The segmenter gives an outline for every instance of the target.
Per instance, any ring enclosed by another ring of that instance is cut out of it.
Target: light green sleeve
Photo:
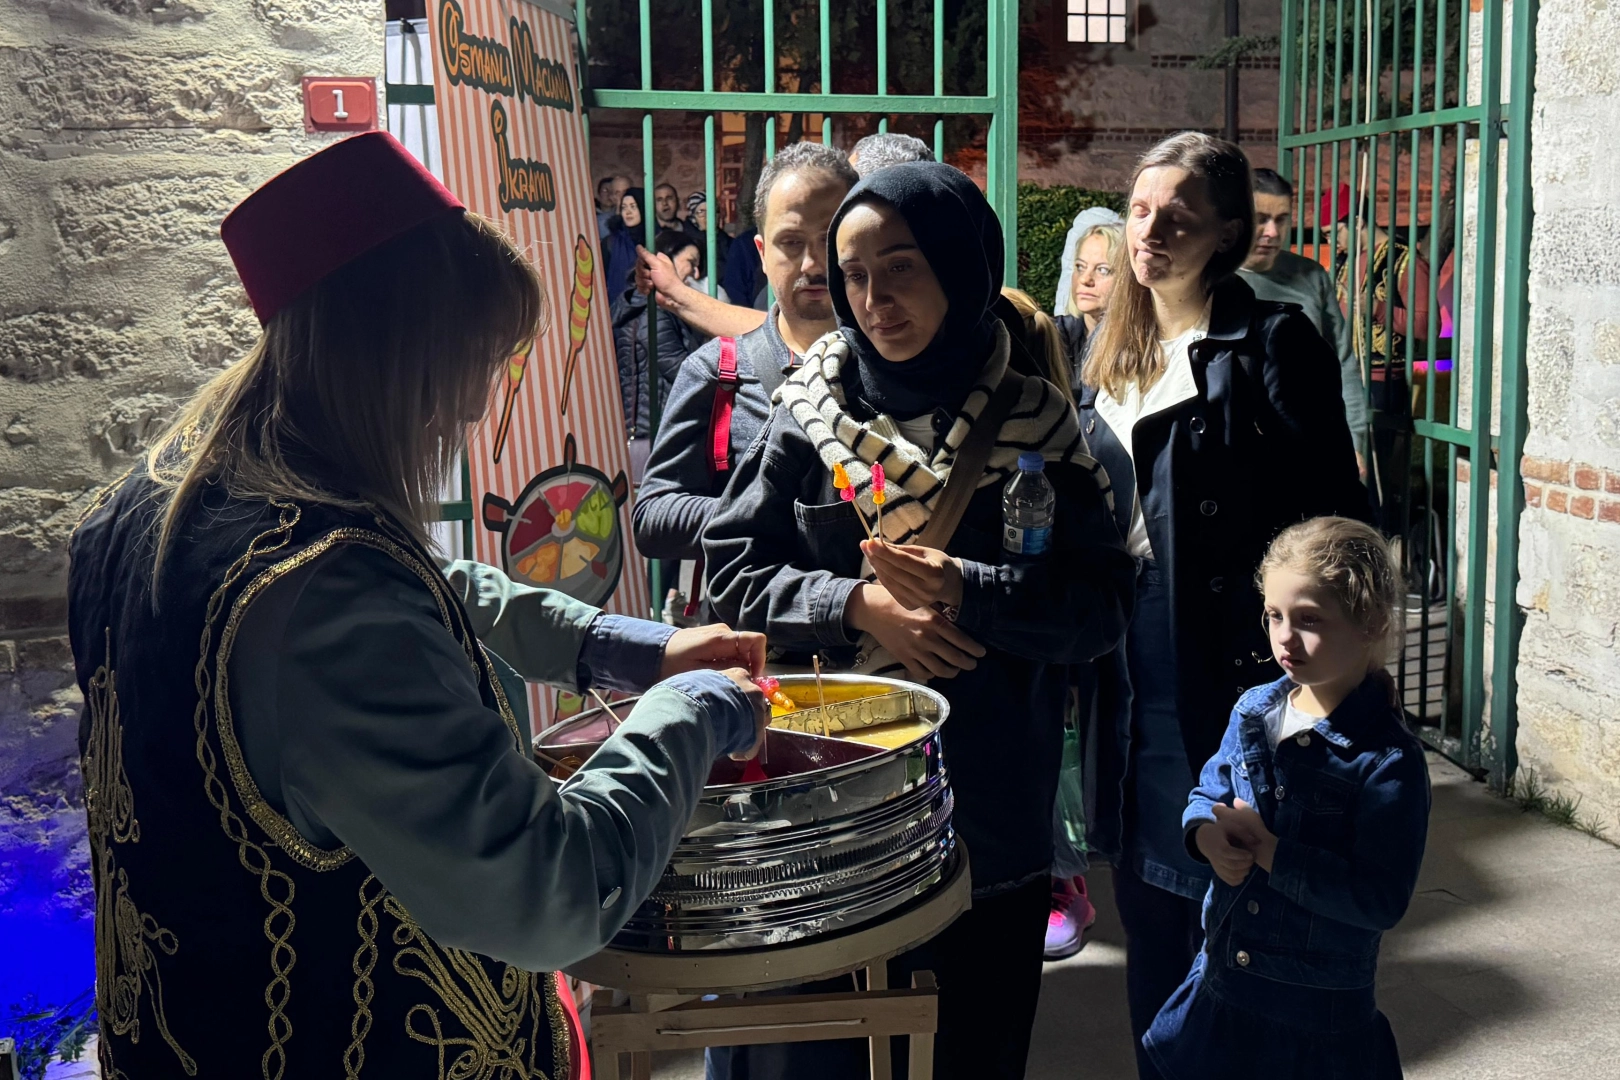
[[[445,562],[440,568],[451,588],[462,601],[478,638],[526,680],[546,683],[579,693],[578,676],[580,658],[592,625],[600,610],[556,591],[531,587],[512,581],[504,572],[492,566],[467,559]]]

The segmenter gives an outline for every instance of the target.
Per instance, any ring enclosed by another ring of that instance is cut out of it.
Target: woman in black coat
[[[941,988],[935,1077],[1022,1077],[1039,989],[1049,900],[1053,805],[1070,668],[1113,650],[1128,618],[1133,573],[1108,507],[1105,479],[1085,451],[1074,409],[1050,382],[1009,372],[1012,338],[992,310],[1002,280],[1001,228],[982,194],[963,173],[940,163],[911,163],[876,172],[852,189],[833,221],[829,288],[841,328],[819,340],[779,389],[771,421],[739,464],[703,536],[713,606],[807,663],[812,652],[833,668],[929,681],[952,705],[942,740],[957,802],[953,822],[971,854],[974,907],[938,938],[891,965],[892,985],[909,985],[908,968],[934,970]],[[841,1077],[865,1073],[861,1043],[790,1049],[757,1047],[710,1055],[715,1077]],[[1012,401],[957,528],[935,548],[921,543],[966,439],[1001,386]],[[1056,493],[1055,519],[1045,554],[1016,556],[1003,551],[1002,488],[1014,471],[1040,465]],[[888,475],[880,544],[865,540],[855,504],[840,500],[831,466],[847,471],[862,512],[873,518],[869,470],[878,463]]]
[[[1253,203],[1248,161],[1236,146],[1201,134],[1185,132],[1146,153],[1136,168],[1126,219],[1126,249],[1131,273],[1121,273],[1083,368],[1079,413],[1089,446],[1113,480],[1117,521],[1139,563],[1137,608],[1125,644],[1103,665],[1092,846],[1116,860],[1115,893],[1126,935],[1128,995],[1141,1077],[1157,1077],[1138,1041],[1163,1003],[1186,975],[1202,943],[1200,907],[1210,879],[1209,867],[1188,854],[1180,817],[1201,766],[1218,748],[1232,705],[1245,689],[1277,678],[1252,578],[1269,541],[1288,524],[1321,514],[1365,515],[1366,500],[1350,445],[1335,355],[1296,306],[1259,301],[1236,275],[1252,236]]]

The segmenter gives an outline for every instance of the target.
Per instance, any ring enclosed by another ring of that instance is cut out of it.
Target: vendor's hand
[[[1243,846],[1234,843],[1228,827],[1223,821],[1202,824],[1195,833],[1194,838],[1199,851],[1205,856],[1217,876],[1224,882],[1233,887],[1240,886],[1249,874],[1255,862],[1253,854]],[[1229,809],[1220,804],[1216,805],[1217,812]]]
[[[707,669],[719,670],[741,667],[752,675],[762,675],[765,666],[766,640],[763,634],[735,631],[723,624],[681,629],[670,637],[665,647],[659,679],[665,679],[687,671]]]
[[[950,607],[960,607],[963,596],[963,579],[960,563],[940,550],[917,545],[898,545],[876,541],[864,541],[859,545],[871,564],[879,582],[900,605],[909,609],[927,608],[938,602]]]
[[[636,291],[644,296],[655,288],[660,306],[671,307],[669,301],[678,291],[688,287],[680,278],[671,259],[664,254],[651,252],[638,245],[634,275]]]
[[[1245,800],[1237,798],[1232,809],[1218,804],[1214,808],[1217,820],[1225,827],[1229,836],[1253,855],[1254,863],[1270,874],[1278,838],[1271,832],[1258,812]]]
[[[1355,456],[1357,464],[1359,477],[1363,485],[1367,484],[1369,479],[1369,467],[1366,459],[1360,451],[1356,451]]]
[[[902,664],[913,679],[924,683],[932,678],[950,679],[963,671],[974,669],[986,650],[969,635],[934,611],[925,608],[913,610],[902,605],[881,585],[862,583],[849,596],[845,619],[854,630],[870,634]]]
[[[749,750],[743,753],[729,755],[734,761],[749,761],[757,756],[762,746],[772,715],[770,704],[764,693],[756,683],[752,672],[743,668],[731,668],[722,672],[743,690],[754,710],[755,726],[755,738]],[[761,635],[750,635],[756,637],[763,639]]]

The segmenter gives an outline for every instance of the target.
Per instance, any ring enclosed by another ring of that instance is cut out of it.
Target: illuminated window
[[[1125,43],[1127,30],[1127,0],[1067,0],[1067,41],[1077,43]]]

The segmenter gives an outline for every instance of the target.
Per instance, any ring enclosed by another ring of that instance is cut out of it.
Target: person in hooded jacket
[[[640,186],[627,189],[621,199],[618,215],[608,222],[608,235],[602,243],[608,296],[616,296],[634,284],[634,273],[638,255],[637,248],[645,237],[645,192]]]
[[[1251,583],[1269,542],[1287,526],[1321,515],[1365,516],[1367,510],[1341,401],[1338,358],[1297,306],[1258,300],[1236,272],[1249,253],[1254,211],[1248,160],[1238,146],[1191,131],[1165,141],[1143,156],[1132,179],[1124,233],[1129,272],[1118,273],[1106,316],[1088,347],[1078,411],[1088,443],[1114,481],[1116,519],[1139,566],[1136,609],[1125,643],[1100,669],[1090,845],[1098,855],[1115,861],[1114,891],[1127,943],[1127,992],[1141,1078],[1159,1077],[1139,1042],[1161,1006],[1186,975],[1203,939],[1199,911],[1212,871],[1188,854],[1180,819],[1199,771],[1220,745],[1233,703],[1250,687],[1279,678]]]
[[[631,286],[614,299],[611,309],[615,346],[627,438],[631,444],[632,480],[639,485],[650,449],[652,400],[649,330],[650,312],[657,312],[656,346],[659,401],[668,401],[675,378],[685,357],[698,343],[689,329],[673,313],[649,305],[647,296]],[[696,252],[686,234],[667,230],[660,233],[654,245],[660,253],[682,261],[679,265],[692,270]]]
[[[896,676],[930,684],[951,702],[942,740],[956,798],[954,825],[971,856],[974,907],[939,937],[890,964],[891,985],[909,985],[910,971],[932,969],[940,984],[936,1077],[1022,1077],[1039,992],[1052,856],[1052,819],[1070,667],[1114,649],[1130,616],[1134,570],[1113,520],[1106,475],[1087,454],[1073,409],[1053,384],[1009,370],[1009,331],[994,314],[1004,259],[1001,226],[976,184],[947,164],[918,162],[878,171],[853,188],[832,220],[829,285],[840,329],[821,338],[781,386],[770,422],[735,471],[704,535],[713,606],[745,628],[765,630],[790,663],[818,654],[827,669]],[[1057,493],[1049,553],[1019,557],[1003,551],[1002,487],[1032,452]],[[712,1073],[733,1076],[846,1076],[865,1069],[860,1043],[801,1048],[745,1048],[711,1056]],[[959,524],[938,549],[918,543],[942,498],[963,444],[998,393],[1015,402],[1006,413]],[[888,476],[880,542],[865,540],[856,509],[872,519],[871,468],[880,463]],[[847,472],[858,498],[842,502],[832,480],[834,464]],[[850,1045],[855,1051],[840,1065],[831,1059]]]

